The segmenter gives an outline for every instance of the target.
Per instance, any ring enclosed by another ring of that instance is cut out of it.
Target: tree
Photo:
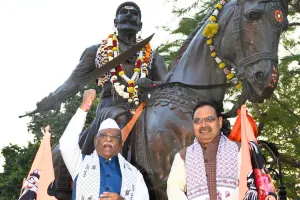
[[[0,173],[0,200],[17,199],[19,198],[20,188],[21,190],[22,182],[23,178],[26,178],[31,167],[32,162],[39,147],[39,143],[28,143],[28,147],[20,147],[17,145],[10,144],[10,145],[3,148],[1,152],[5,159],[5,163],[3,167],[5,172]]]
[[[39,114],[34,115],[28,125],[28,131],[34,135],[34,143],[28,143],[28,147],[20,147],[17,145],[11,144],[3,148],[1,152],[5,159],[4,172],[0,174],[0,200],[18,199],[19,197],[20,190],[22,186],[22,180],[27,177],[33,161],[37,152],[41,140],[43,136],[43,128],[50,124],[52,136],[51,141],[53,147],[57,144],[59,139],[71,118],[75,113],[77,109],[81,104],[83,92],[86,89],[83,89],[76,94],[70,98],[66,100],[62,106],[62,110],[57,114],[54,112],[50,112]],[[99,102],[99,98],[97,98],[93,106],[87,116],[86,127],[88,127],[94,119],[96,108]],[[95,84],[86,87],[89,88],[96,88]]]
[[[52,136],[51,143],[52,141],[52,146],[58,144],[59,139],[70,120],[80,105],[82,100],[83,91],[88,88],[96,88],[96,85],[89,85],[84,88],[63,103],[62,108],[59,113],[53,112],[40,113],[33,116],[32,115],[32,119],[28,125],[28,130],[33,134],[36,141],[40,141],[43,135],[43,132],[41,128],[50,125],[51,129]],[[99,98],[96,99],[92,107],[87,116],[85,128],[87,128],[92,122],[95,116],[96,109],[99,102]]]

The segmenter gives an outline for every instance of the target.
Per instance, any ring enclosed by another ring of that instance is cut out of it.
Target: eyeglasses
[[[217,117],[213,116],[207,116],[209,117],[201,118],[194,118],[193,121],[194,124],[200,124],[204,121],[206,123],[211,123],[217,120]]]
[[[115,141],[117,140],[121,140],[121,136],[119,135],[110,135],[106,133],[100,132],[99,133],[98,131],[97,136],[99,136],[104,139],[108,139],[109,138]]]

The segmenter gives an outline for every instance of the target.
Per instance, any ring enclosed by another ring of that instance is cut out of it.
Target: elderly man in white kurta
[[[91,106],[96,96],[96,91],[92,89],[84,92],[83,101],[80,107],[69,123],[65,131],[60,139],[60,150],[64,161],[73,179],[73,185],[72,200],[80,199],[81,200],[103,200],[148,200],[149,198],[148,190],[145,183],[142,175],[137,169],[124,159],[120,153],[119,153],[122,146],[122,137],[120,129],[116,122],[111,119],[107,119],[102,122],[96,135],[94,140],[96,149],[94,151],[91,155],[82,155],[78,144],[79,134],[81,133],[85,123],[87,113]]]

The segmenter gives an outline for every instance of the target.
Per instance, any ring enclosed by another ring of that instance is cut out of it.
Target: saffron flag
[[[247,183],[247,177],[249,173],[253,170],[252,166],[251,159],[249,144],[250,141],[254,141],[257,142],[257,141],[254,135],[253,129],[247,118],[246,107],[244,104],[241,108],[241,139],[240,160],[239,167],[240,165],[239,184],[239,198],[240,200],[244,199],[245,195],[246,194],[248,190]]]
[[[51,146],[50,141],[51,135],[49,126],[46,126],[44,136],[42,140],[38,151],[34,160],[31,168],[26,180],[24,180],[20,195],[19,200],[56,200],[56,198],[48,195],[47,190],[49,186],[54,180],[54,172],[52,160]]]
[[[244,104],[241,108],[241,144],[239,164],[239,189],[238,187],[239,200],[249,200],[256,199],[260,200],[269,199],[277,199],[277,196],[275,192],[275,189],[270,176],[266,168],[264,159],[260,150],[258,144],[256,137],[255,137],[253,125],[249,122],[249,118],[247,114],[246,106]]]

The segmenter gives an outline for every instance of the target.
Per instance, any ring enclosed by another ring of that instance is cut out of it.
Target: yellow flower
[[[113,37],[112,40],[117,40],[117,38],[115,37]]]
[[[134,80],[130,79],[128,82],[128,84],[133,84],[134,82]]]
[[[213,41],[212,38],[210,38],[207,40],[207,44],[210,45],[211,45]]]
[[[236,89],[241,89],[242,87],[242,83],[240,82],[236,85],[235,86]]]
[[[121,71],[117,74],[121,77],[124,73],[123,69],[122,71]]]
[[[134,89],[134,87],[128,87],[127,90],[128,91],[126,92],[133,93]]]
[[[139,68],[135,68],[134,71],[140,73],[140,69]]]
[[[204,29],[203,32],[203,36],[208,37],[213,37],[218,31],[219,25],[216,23],[208,23]]]
[[[118,47],[113,47],[112,51],[113,50],[114,51],[118,51]]]
[[[232,79],[234,76],[234,75],[231,71],[230,73],[226,75],[227,80],[228,79]]]
[[[219,68],[224,69],[226,66],[227,65],[223,62],[222,61],[219,65]]]
[[[210,15],[210,21],[212,22],[216,22],[216,16],[212,15],[211,17]]]
[[[211,30],[214,35],[218,32],[219,25],[216,23],[214,24],[212,24],[212,29]]]
[[[214,51],[212,51],[211,54],[212,57],[216,57],[216,52]]]
[[[219,10],[221,10],[223,6],[221,5],[223,4],[218,3],[218,5],[217,3],[215,7]]]

